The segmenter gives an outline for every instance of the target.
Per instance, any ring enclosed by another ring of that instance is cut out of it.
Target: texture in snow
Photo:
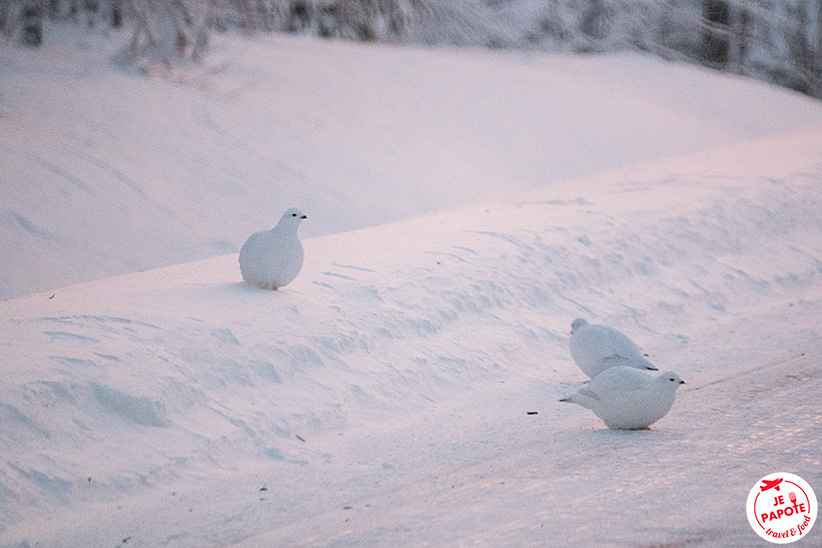
[[[402,221],[304,240],[306,258],[300,277],[279,293],[241,285],[236,254],[71,286],[0,302],[0,547],[127,546],[154,547],[365,546],[767,546],[749,527],[743,510],[749,489],[764,475],[777,471],[794,472],[822,492],[820,317],[822,313],[822,106],[755,84],[635,57],[581,58],[538,56],[527,59],[484,53],[357,49],[400,71],[405,62],[445,83],[464,65],[483,65],[483,82],[523,75],[517,90],[565,81],[568,97],[588,97],[583,106],[559,108],[554,139],[521,128],[543,104],[532,98],[507,128],[512,141],[485,149],[482,163],[465,162],[488,180],[526,181],[515,196],[487,198],[486,205],[454,208]],[[567,352],[571,320],[580,316],[618,328],[643,346],[659,369],[676,371],[685,381],[671,412],[647,432],[610,432],[590,411],[556,401],[586,380]],[[338,192],[390,207],[394,194],[445,190],[444,158],[390,169],[405,179],[380,194],[346,177]],[[342,158],[392,165],[344,132],[360,114],[322,120],[324,140]],[[620,110],[642,127],[659,127],[645,157],[626,126],[595,128],[586,115]],[[165,151],[139,170],[177,170],[198,148],[171,135]],[[451,80],[442,93],[470,96],[486,112],[516,108],[509,93],[479,97]],[[384,130],[441,121],[451,130],[463,116],[401,111]],[[360,47],[274,39],[248,48],[344,52]],[[81,233],[86,219],[68,210],[59,228],[28,222],[58,239]],[[20,163],[39,155],[76,158],[75,154],[3,140]],[[131,186],[105,187],[123,208],[98,208],[114,224],[133,198]],[[182,213],[195,195],[166,183],[162,206]],[[420,133],[406,141],[406,155],[449,154]],[[310,221],[354,214],[318,199],[305,208]],[[552,171],[540,150],[575,156],[581,163]],[[265,218],[286,193],[264,205],[246,190],[241,202]],[[731,90],[744,91],[723,118],[709,104]],[[262,169],[255,155],[234,176],[239,187],[259,184],[246,170]],[[111,143],[77,121],[77,142]],[[152,224],[140,222],[127,236],[137,244]],[[125,78],[107,73],[85,75],[91,81]],[[682,155],[665,137],[690,142]],[[163,111],[144,128],[170,121]],[[602,172],[622,157],[626,168]],[[452,203],[440,196],[431,203],[444,209]],[[165,228],[158,222],[155,238],[162,243]],[[371,76],[351,68],[362,84]],[[651,79],[665,90],[645,88]]]
[[[0,46],[0,248],[0,299],[53,289],[63,285],[235,252],[252,232],[272,227],[287,207],[300,206],[312,219],[301,228],[304,237],[340,232],[487,201],[624,166],[790,132],[822,122],[819,106],[812,100],[740,78],[720,78],[711,71],[634,55],[556,56],[511,52],[417,50],[274,36],[248,42],[224,37],[215,41],[205,66],[182,68],[150,78],[121,71],[109,58],[131,36],[127,33],[77,35],[71,28],[56,26],[46,34],[50,41],[38,50]]]

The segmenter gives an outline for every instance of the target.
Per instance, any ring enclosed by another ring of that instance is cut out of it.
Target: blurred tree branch
[[[50,21],[73,21],[92,28],[109,27],[132,33],[124,56],[131,63],[162,63],[169,66],[182,61],[198,61],[206,54],[211,33],[233,31],[247,33],[280,31],[360,41],[538,49],[549,51],[597,52],[620,50],[645,50],[668,59],[688,61],[773,82],[822,99],[822,0],[573,0],[545,0],[539,3],[522,0],[0,0],[0,38],[33,48],[47,40]]]

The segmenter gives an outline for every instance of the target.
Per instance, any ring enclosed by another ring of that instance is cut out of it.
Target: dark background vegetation
[[[532,49],[549,51],[600,52],[622,50],[642,50],[665,58],[697,63],[720,70],[755,77],[822,99],[822,0],[366,0],[0,0],[0,34],[6,43],[36,47],[46,41],[50,22],[74,22],[78,30],[105,26],[123,29],[132,37],[123,57],[132,62],[151,60],[170,64],[203,59],[213,32],[289,32],[352,40],[413,44]]]

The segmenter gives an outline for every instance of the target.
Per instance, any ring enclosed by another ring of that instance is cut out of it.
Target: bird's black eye
[[[298,214],[294,213],[293,212],[292,217],[296,217],[297,215]]]

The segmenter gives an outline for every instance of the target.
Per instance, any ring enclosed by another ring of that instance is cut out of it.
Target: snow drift
[[[0,215],[0,300],[74,283],[235,252],[250,233],[271,227],[285,208],[298,205],[312,218],[302,232],[307,237],[366,227],[482,202],[613,169],[795,131],[822,122],[818,103],[762,84],[637,55],[553,56],[519,52],[416,50],[273,36],[252,41],[221,37],[202,66],[149,70],[156,78],[123,72],[109,58],[129,37],[128,32],[77,34],[59,25],[48,33],[50,42],[38,50],[0,48]]]
[[[820,313],[822,309],[822,110],[818,103],[755,83],[635,56],[575,57],[379,48],[282,38],[218,43],[210,70],[169,72],[160,79],[135,78],[99,61],[118,36],[89,36],[84,47],[0,53],[1,290],[5,296],[58,287],[0,304],[0,547],[133,546],[172,548],[288,546],[752,546],[758,541],[743,515],[748,490],[765,474],[784,469],[820,486]],[[655,364],[686,379],[672,411],[648,432],[610,432],[589,412],[557,402],[586,379],[568,355],[569,322],[580,316],[616,327],[643,346]],[[65,287],[65,283],[230,252],[251,232],[269,226],[288,204],[307,212],[304,266],[298,278],[280,293],[243,286],[235,254]]]
[[[820,485],[818,408],[822,260],[821,129],[580,180],[486,207],[449,211],[403,222],[306,240],[306,264],[296,281],[279,293],[242,286],[235,255],[98,281],[0,303],[2,378],[0,382],[3,457],[0,463],[0,546],[261,546],[438,545],[548,546],[552,545],[649,546],[670,541],[702,546],[751,546],[756,540],[743,515],[747,491],[764,474],[782,468]],[[556,402],[585,379],[566,350],[571,320],[580,315],[615,326],[641,343],[659,367],[676,371],[687,381],[670,413],[649,432],[611,433],[587,411]]]

